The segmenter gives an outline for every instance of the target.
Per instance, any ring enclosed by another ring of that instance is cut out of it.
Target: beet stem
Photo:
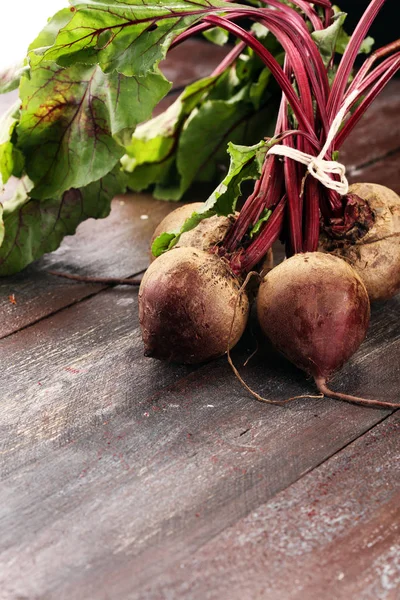
[[[221,27],[245,42],[260,58],[269,69],[277,81],[283,92],[288,99],[292,109],[301,127],[314,136],[314,129],[312,125],[309,121],[300,100],[293,89],[292,84],[275,58],[261,43],[248,32],[226,18],[212,15],[204,18],[205,22]],[[252,16],[253,12],[243,10],[237,13],[241,16]],[[236,15],[230,15],[231,18]]]
[[[130,278],[109,278],[95,277],[83,276],[60,272],[53,271],[49,271],[48,273],[55,276],[73,280],[84,283],[93,283],[113,286],[118,285],[124,285],[139,286],[141,282],[141,279],[135,279],[134,276],[140,275],[146,271],[146,269],[142,269],[142,270],[136,273]]]
[[[377,408],[396,409],[400,408],[400,403],[394,403],[375,400],[362,398],[341,393],[332,391],[327,387],[325,378],[319,377],[314,377],[315,384],[320,392],[325,396],[362,406]]]

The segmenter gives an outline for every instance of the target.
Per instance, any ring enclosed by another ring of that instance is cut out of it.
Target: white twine
[[[346,175],[346,170],[345,166],[337,161],[332,161],[324,160],[324,157],[331,145],[349,108],[353,103],[359,94],[359,90],[354,90],[347,99],[333,121],[324,146],[318,156],[316,157],[291,147],[278,144],[271,147],[267,154],[272,154],[286,157],[306,165],[309,173],[326,187],[335,191],[342,195],[347,195],[349,188],[349,184]],[[340,181],[333,180],[330,176],[331,174],[340,175]]]

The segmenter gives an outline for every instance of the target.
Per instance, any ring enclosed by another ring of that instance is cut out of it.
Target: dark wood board
[[[339,600],[398,600],[400,584],[400,467],[398,459],[400,428],[400,414],[397,412],[308,475],[228,529],[155,581],[151,581],[137,596],[149,600],[171,599],[212,600],[239,600],[250,598],[254,600],[320,600],[324,598]]]
[[[381,160],[377,161],[370,165],[353,170],[349,178],[350,182],[371,182],[385,185],[400,194],[400,151],[398,151]]]
[[[174,83],[174,87],[182,87],[187,85],[198,79],[209,76],[230,50],[230,46],[217,46],[198,39],[188,39],[183,44],[179,45],[170,51],[166,59],[160,63],[160,68],[167,79]]]
[[[80,225],[76,235],[67,237],[57,251],[44,257],[15,276],[0,279],[0,309],[3,316],[0,325],[0,337],[4,337],[15,331],[103,289],[101,285],[77,284],[48,274],[49,270],[63,271],[79,274],[107,276],[126,277],[147,267],[149,263],[149,241],[156,225],[171,210],[171,206],[164,202],[154,200],[150,195],[137,194],[116,198],[113,202],[111,214],[107,219],[97,220],[90,219]],[[14,295],[16,305],[10,302],[9,295]]]
[[[139,336],[135,292],[119,289],[101,293],[0,342],[3,369],[1,438],[0,538],[0,589],[7,590],[8,597],[45,598],[140,598],[143,586],[241,518],[383,419],[388,412],[360,408],[329,400],[304,399],[285,409],[263,405],[250,398],[233,376],[224,358],[197,369],[167,365],[143,357]],[[338,389],[396,399],[398,387],[398,365],[393,368],[393,360],[400,350],[399,298],[375,309],[369,340],[331,385]],[[296,370],[265,348],[244,372],[248,381],[261,392],[276,399],[311,391],[313,386]],[[246,339],[234,358],[240,365],[252,340]]]

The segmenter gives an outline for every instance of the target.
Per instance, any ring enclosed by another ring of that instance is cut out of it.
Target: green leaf
[[[203,15],[226,11],[226,3],[222,0],[198,0],[194,3],[184,0],[151,0],[145,3],[138,0],[126,0],[120,3],[113,0],[70,0],[72,18],[61,28],[52,45],[39,53],[44,60],[54,61],[63,66],[79,63],[90,65],[99,64],[105,73],[115,70],[127,76],[144,76],[150,71],[164,58],[173,38],[200,19]],[[51,21],[49,26],[53,31],[56,27]]]
[[[171,249],[177,242],[176,236],[177,237],[174,233],[163,233],[155,239],[151,247],[151,251],[154,257],[158,257],[167,250]]]
[[[256,235],[258,234],[263,224],[268,221],[272,213],[272,211],[268,209],[264,209],[261,216],[254,226],[252,228],[249,234],[249,235],[251,239]]]
[[[256,36],[260,41],[265,39],[269,34],[270,33],[268,28],[264,25],[258,22],[252,23],[251,30]]]
[[[7,182],[11,175],[21,176],[24,166],[24,158],[21,152],[14,146],[14,132],[18,122],[20,101],[18,99],[0,119],[0,187]]]
[[[187,87],[183,93],[167,111],[137,128],[127,149],[127,153],[121,160],[122,166],[129,174],[129,188],[139,192],[151,185],[155,185],[153,193],[156,198],[167,200],[180,200],[194,182],[213,182],[221,177],[228,165],[226,150],[227,143],[254,144],[263,136],[272,135],[275,123],[277,107],[276,102],[280,100],[280,91],[271,79],[270,73],[255,54],[247,48],[237,60],[235,64],[218,77],[203,79]],[[271,52],[281,54],[281,47],[274,40],[272,35],[263,38]]]
[[[208,40],[213,43],[220,46],[224,46],[228,42],[229,38],[229,33],[225,30],[219,27],[215,27],[203,32],[203,36]]]
[[[375,39],[370,36],[367,36],[363,41],[360,48],[359,53],[360,54],[370,54],[375,43]]]
[[[22,175],[25,163],[23,154],[10,142],[0,145],[0,185],[6,183],[12,175],[19,178]]]
[[[241,194],[241,187],[243,182],[250,179],[257,179],[260,175],[265,156],[274,141],[266,142],[262,141],[251,147],[241,146],[230,143],[227,148],[231,159],[229,170],[225,178],[199,210],[190,216],[179,230],[164,233],[157,237],[151,249],[155,257],[170,249],[177,243],[181,235],[197,226],[201,221],[214,215],[227,216],[234,214],[237,200]]]
[[[170,83],[159,73],[150,73],[146,76],[128,78],[116,73],[104,74],[99,67],[87,67],[79,65],[66,69],[61,68],[54,64],[47,63],[32,70],[30,76],[23,77],[20,88],[22,104],[20,122],[17,128],[18,146],[26,158],[26,171],[35,184],[35,198],[42,199],[55,197],[72,187],[79,188],[99,179],[111,171],[125,151],[118,141],[126,129],[132,130],[137,123],[149,117],[154,107],[170,88]]]
[[[216,100],[206,102],[198,109],[194,111],[186,123],[181,135],[177,158],[177,167],[181,177],[181,188],[182,192],[187,190],[193,180],[207,180],[215,176],[215,162],[211,167],[211,174],[207,169],[209,156],[215,156],[220,149],[225,153],[227,144],[226,133],[234,127],[249,114],[249,106],[241,102],[229,102]]]
[[[265,68],[261,72],[258,78],[255,82],[251,84],[250,89],[250,98],[253,104],[255,110],[259,110],[261,106],[265,101],[266,91],[271,78],[271,72]]]
[[[112,197],[123,189],[117,173],[110,173],[104,178],[81,189],[71,189],[65,192],[61,198],[55,199],[39,200],[31,197],[32,191],[26,188],[24,181],[20,184],[13,198],[5,203],[3,209],[3,221],[0,226],[0,276],[9,275],[19,271],[45,253],[53,251],[57,248],[64,236],[73,234],[80,222],[90,217],[95,218],[102,218],[108,216]]]
[[[170,152],[175,140],[175,135],[185,117],[187,117],[200,101],[206,92],[215,85],[217,77],[207,77],[187,86],[183,92],[169,108],[158,116],[138,126],[132,135],[132,139],[130,144],[126,146],[127,155],[132,159],[130,168],[128,165],[129,161],[126,158],[126,170],[132,172],[134,167],[145,163],[154,162],[159,162],[167,157]]]
[[[230,156],[230,165],[229,170],[226,176],[210,197],[205,204],[205,210],[214,210],[215,214],[227,216],[234,213],[237,200],[241,194],[241,186],[244,181],[251,179],[256,179],[260,176],[262,167],[267,152],[274,142],[268,142],[262,141],[250,147],[229,143],[228,148],[228,152]]]
[[[0,119],[0,144],[3,144],[11,140],[11,136],[15,125],[18,122],[20,101],[16,100],[9,108],[5,113],[3,113]]]
[[[46,25],[32,43],[30,44],[28,49],[29,53],[29,58],[32,66],[36,65],[40,58],[47,50],[53,46],[61,29],[64,28],[73,17],[73,13],[70,8],[66,8],[59,11],[50,19],[48,21]]]
[[[350,36],[342,29],[338,37],[336,45],[336,52],[340,54],[344,54],[344,52],[350,40]],[[370,54],[372,50],[373,46],[375,42],[374,38],[367,36],[363,41],[360,47],[359,54]]]
[[[322,30],[312,32],[311,35],[318,47],[325,65],[328,66],[336,49],[339,35],[343,34],[343,24],[348,14],[340,12],[335,14],[334,21],[330,26]],[[336,51],[340,52],[339,47]]]
[[[132,136],[132,142],[127,149],[129,154],[121,160],[124,169],[129,172],[129,187],[137,191],[143,190],[151,184],[155,184],[154,197],[165,200],[179,200],[195,181],[206,182],[214,181],[220,177],[221,167],[227,164],[226,148],[229,141],[236,143],[253,143],[259,140],[261,136],[271,134],[276,116],[276,109],[266,88],[268,81],[268,71],[265,70],[265,78],[262,74],[259,81],[254,85],[232,80],[230,73],[226,73],[216,81],[215,78],[204,79],[189,87],[166,112],[145,124],[138,127]],[[269,102],[270,110],[261,110],[261,102]],[[255,104],[259,110],[254,112]]]
[[[347,14],[336,10],[333,24],[323,30],[311,32],[311,35],[318,47],[325,65],[326,67],[330,63],[331,59],[335,52],[342,55],[345,51],[350,40],[350,36],[345,31],[343,27]],[[371,36],[364,39],[359,51],[359,54],[368,54],[371,52],[374,40]]]
[[[206,92],[210,90],[215,84],[217,77],[208,77],[189,85],[171,106],[160,115],[138,126],[132,136],[131,142],[126,147],[127,154],[121,158],[122,167],[129,175],[129,187],[136,191],[140,191],[155,183],[160,183],[166,180],[170,181],[169,172],[174,168],[177,148],[177,139],[183,123],[194,108],[201,100]],[[179,182],[177,188],[179,197]]]

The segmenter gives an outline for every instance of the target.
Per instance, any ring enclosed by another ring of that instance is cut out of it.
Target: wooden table
[[[302,399],[285,408],[263,405],[249,396],[232,374],[225,358],[197,367],[164,364],[144,357],[138,322],[136,290],[75,283],[49,276],[49,268],[82,274],[127,276],[147,266],[149,238],[156,224],[175,206],[144,194],[115,198],[109,219],[84,222],[76,236],[66,239],[59,250],[14,276],[0,281],[0,340],[2,372],[0,438],[0,600],[180,600],[312,600],[331,599],[396,600],[400,593],[400,538],[399,413],[363,408],[327,399]],[[370,397],[399,401],[400,367],[400,297],[374,306],[369,334],[361,349],[331,383],[335,389]],[[384,183],[400,193],[400,81],[393,82],[363,120],[342,155],[354,180]],[[263,349],[241,372],[255,389],[270,397],[282,399],[314,390],[303,374],[268,349]],[[178,86],[210,71],[222,50],[192,42],[172,54],[167,70]],[[249,333],[233,353],[239,366],[255,345]],[[194,73],[187,55],[201,54]],[[16,305],[8,300],[14,293]]]

